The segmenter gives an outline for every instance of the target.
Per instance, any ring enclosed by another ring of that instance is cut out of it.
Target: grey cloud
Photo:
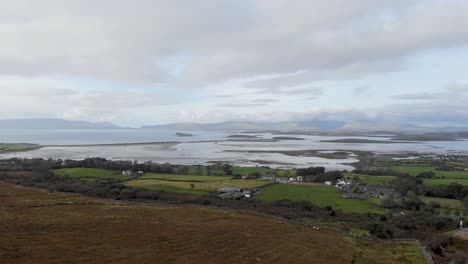
[[[266,98],[262,99],[257,99],[251,100],[251,102],[258,103],[270,103],[277,102],[280,100],[276,99],[269,98]]]
[[[369,91],[373,89],[369,86],[360,86],[353,89],[353,93],[356,97],[357,96],[365,94],[369,94]]]
[[[54,97],[71,96],[77,94],[73,89],[67,88],[44,87],[40,86],[26,86],[12,85],[8,85],[2,84],[4,85],[0,85],[0,91],[7,91],[2,93],[2,96],[9,97]]]
[[[440,1],[363,0],[359,1],[338,0],[326,1],[283,1],[279,0],[239,1],[222,0],[190,1],[163,1],[141,0],[136,3],[122,0],[104,0],[100,1],[82,0],[59,1],[55,0],[34,1],[30,0],[2,1],[0,28],[2,39],[0,46],[0,74],[23,75],[66,75],[90,77],[125,82],[154,83],[169,83],[175,85],[194,87],[209,83],[262,75],[308,72],[303,76],[290,77],[293,84],[306,83],[312,79],[358,77],[373,71],[369,68],[355,71],[346,69],[355,65],[365,65],[395,60],[422,49],[466,44],[468,39],[468,3],[464,1],[444,1],[442,6]],[[167,62],[181,57],[185,58],[174,66]],[[281,87],[290,86],[286,79]]]
[[[394,99],[405,100],[444,100],[451,99],[456,101],[467,95],[468,95],[468,84],[450,84],[445,86],[441,92],[433,92],[413,93],[401,94],[393,96]]]
[[[241,108],[246,107],[259,107],[269,105],[265,103],[227,103],[225,104],[219,104],[216,106],[220,107],[237,108],[237,107]]]
[[[246,87],[257,88],[279,88],[295,86],[324,80],[348,80],[357,79],[374,74],[380,74],[399,71],[403,70],[403,67],[400,62],[390,58],[388,61],[383,61],[361,62],[355,63],[334,69],[319,69],[311,71],[305,71],[289,74],[283,74],[279,76],[268,78],[262,78],[244,83]]]
[[[324,92],[322,88],[318,87],[303,87],[299,88],[277,88],[261,89],[253,93],[264,94],[274,95],[289,96],[305,96],[308,98],[316,98],[324,94]]]

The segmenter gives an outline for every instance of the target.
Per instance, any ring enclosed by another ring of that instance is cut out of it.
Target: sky
[[[267,121],[336,120],[346,121],[350,126],[370,122],[381,124],[406,124],[430,126],[468,126],[468,1],[464,0],[302,0],[202,0],[198,1],[116,0],[0,0],[0,119],[37,118],[61,118],[69,120],[103,121],[131,127],[178,122]]]

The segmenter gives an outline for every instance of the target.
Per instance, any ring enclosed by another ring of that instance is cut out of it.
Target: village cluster
[[[334,181],[325,181],[321,183],[312,183],[312,184],[332,186],[339,190],[345,198],[359,198],[363,199],[372,198],[377,198],[381,199],[391,197],[396,198],[401,196],[401,194],[391,187],[378,185],[369,185],[350,179],[343,179],[345,178]],[[262,190],[261,188],[249,189],[245,189],[229,187],[226,187],[218,189],[218,197],[222,199],[235,199],[250,198]],[[260,179],[274,183],[291,184],[311,184],[310,179],[311,176],[303,176],[291,177],[277,176],[273,174],[267,174],[259,177]],[[251,179],[251,175],[243,175],[240,179]]]

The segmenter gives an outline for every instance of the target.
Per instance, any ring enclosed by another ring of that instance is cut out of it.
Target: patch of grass
[[[341,221],[334,221],[326,219],[308,218],[303,218],[300,220],[306,223],[314,225],[323,226],[341,229],[344,230],[348,230],[356,234],[359,234],[365,236],[371,236],[370,232],[367,230],[351,226],[350,223],[345,222]]]
[[[463,210],[463,205],[460,200],[454,199],[445,198],[431,197],[421,196],[422,201],[426,203],[435,202],[439,203],[443,208],[447,208],[459,210]]]
[[[128,180],[132,178],[131,176],[126,176],[122,175],[120,171],[105,170],[101,169],[87,168],[66,168],[62,169],[57,169],[52,171],[54,174],[64,176],[75,178],[82,180],[93,182],[100,180],[111,180],[124,181]]]
[[[426,263],[425,259],[415,242],[400,242],[380,241],[377,243],[374,241],[366,241],[353,238],[345,238],[354,245],[355,251],[352,263],[362,264],[375,263],[401,263],[422,264]]]
[[[468,179],[459,179],[445,178],[443,179],[423,179],[424,184],[431,185],[448,185],[452,183],[458,183],[465,186],[468,186]]]
[[[202,182],[223,181],[231,179],[233,177],[227,176],[208,176],[186,175],[164,174],[156,173],[148,173],[138,179],[155,179],[162,180],[179,181],[183,181]]]
[[[160,180],[133,180],[123,183],[127,186],[142,188],[150,190],[170,192],[179,193],[185,193],[201,195],[207,195],[211,189],[202,189],[199,183],[194,183],[196,187],[192,189],[189,182],[166,181]]]
[[[233,167],[232,172],[234,173],[232,174],[237,174],[241,175],[257,173],[264,174],[275,174],[279,176],[296,176],[296,170],[294,169],[285,170],[283,169],[275,169],[260,167]]]
[[[258,195],[256,199],[268,201],[274,201],[286,199],[296,201],[306,200],[322,207],[329,206],[346,212],[359,213],[374,213],[378,214],[385,213],[386,210],[378,206],[373,202],[369,200],[359,199],[344,199],[341,195],[334,187],[324,186],[292,185],[294,184],[276,184],[269,187]]]
[[[152,190],[159,190],[171,192],[176,192],[198,194],[207,194],[220,188],[227,187],[233,187],[249,189],[263,186],[270,183],[265,181],[259,180],[234,180],[228,177],[221,177],[221,180],[214,181],[210,181],[198,182],[166,180],[150,179],[139,179],[126,182],[125,185],[130,186],[144,188]],[[190,185],[193,184],[194,188]],[[191,176],[194,177],[199,177],[197,176]]]
[[[395,176],[381,176],[367,175],[351,173],[345,173],[344,175],[345,177],[353,179],[355,176],[359,177],[360,181],[367,184],[372,185],[386,185],[396,178]]]
[[[435,170],[438,168],[434,166],[393,166],[390,168],[394,171],[403,173],[407,173],[413,176],[415,176],[420,173],[432,171],[433,172],[439,177],[443,176],[447,178],[458,179],[468,179],[468,171],[447,171]]]
[[[14,144],[6,143],[0,143],[0,152],[6,152],[21,151],[32,150],[40,147],[40,146],[35,144],[19,143],[12,143]]]

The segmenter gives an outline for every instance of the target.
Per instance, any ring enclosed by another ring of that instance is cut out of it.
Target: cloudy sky
[[[464,0],[303,0],[254,0],[248,1],[232,0],[168,1],[146,0],[0,0],[0,119],[21,118],[62,118],[73,120],[108,121],[127,126],[176,122],[215,122],[229,120],[288,121],[317,119],[328,120],[391,122],[433,126],[468,125],[468,1]]]

